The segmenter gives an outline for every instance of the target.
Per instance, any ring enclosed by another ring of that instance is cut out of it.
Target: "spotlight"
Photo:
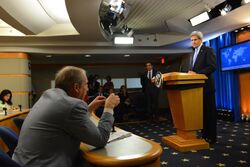
[[[224,16],[225,16],[227,12],[223,9],[221,10],[220,11],[221,15]]]
[[[125,34],[129,37],[131,37],[134,33],[133,29],[128,27],[126,26],[128,25],[123,25],[122,30],[121,28],[121,33],[124,34]]]
[[[221,10],[220,11],[222,16],[226,15],[226,12],[227,14],[230,10],[231,12],[232,6],[228,4]]]

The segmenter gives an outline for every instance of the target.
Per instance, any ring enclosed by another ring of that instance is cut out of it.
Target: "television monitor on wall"
[[[221,65],[221,67],[222,71],[233,70],[243,69],[250,68],[250,41],[245,41],[247,42],[238,43],[238,44],[227,47],[220,49]]]

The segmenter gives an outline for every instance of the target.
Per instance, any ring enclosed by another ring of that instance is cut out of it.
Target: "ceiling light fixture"
[[[84,56],[84,57],[88,58],[92,56],[88,54]]]
[[[129,54],[125,54],[124,57],[130,57],[130,55]]]
[[[132,37],[115,37],[114,39],[114,43],[117,44],[126,45],[130,45],[134,43],[134,38]]]
[[[190,19],[190,21],[192,26],[195,26],[204,22],[210,19],[209,14],[208,16],[208,12],[204,12]]]

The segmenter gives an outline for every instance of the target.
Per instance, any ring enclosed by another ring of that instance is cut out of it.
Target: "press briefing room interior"
[[[250,17],[250,5],[249,0],[130,0],[0,0],[0,147],[0,167],[7,167],[164,167],[250,167],[250,162]]]

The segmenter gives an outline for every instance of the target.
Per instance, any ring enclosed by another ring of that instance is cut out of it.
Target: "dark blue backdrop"
[[[240,105],[239,96],[239,81],[237,72],[233,71],[222,72],[221,70],[220,61],[221,61],[220,56],[220,48],[235,44],[236,42],[236,37],[234,32],[229,32],[209,41],[205,42],[205,45],[213,48],[215,52],[217,61],[217,69],[214,75],[216,91],[216,105],[217,109],[224,109],[231,110],[231,112],[233,112],[235,121],[239,121],[240,119],[240,110],[239,103]]]

